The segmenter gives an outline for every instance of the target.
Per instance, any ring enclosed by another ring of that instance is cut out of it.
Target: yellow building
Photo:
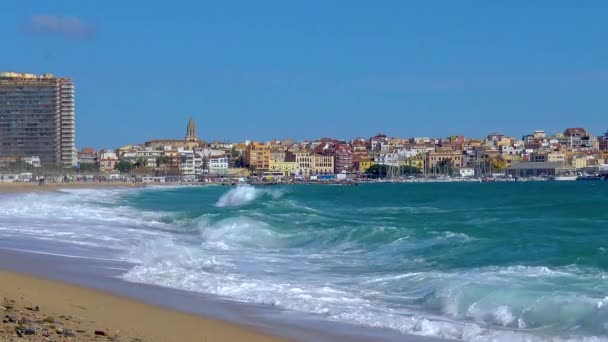
[[[420,154],[413,157],[408,158],[402,162],[401,163],[402,166],[408,166],[417,168],[422,171],[425,167],[426,159],[423,154],[421,156]]]
[[[504,137],[497,141],[496,142],[496,146],[500,147],[501,146],[506,146],[504,147],[511,146],[511,139],[506,137]]]
[[[587,167],[587,158],[586,158],[583,156],[573,156],[571,159],[571,163],[570,163],[573,167],[577,169],[581,169]]]
[[[334,174],[334,155],[312,154],[312,174]]]
[[[564,153],[558,152],[536,152],[530,154],[530,161],[533,162],[557,162],[564,163],[566,159],[566,157]]]
[[[522,161],[522,160],[521,156],[518,155],[502,154],[501,157],[506,163],[507,168],[508,167],[514,164]]]
[[[363,159],[356,162],[358,172],[363,173],[365,172],[374,165],[375,165],[375,162],[372,160],[367,159]]]
[[[309,152],[305,151],[294,151],[293,154],[295,155],[295,159],[297,166],[297,173],[300,175],[307,177],[311,174],[312,166],[312,157]]]
[[[253,142],[248,145],[247,154],[247,161],[251,168],[257,171],[269,171],[270,151],[270,146],[262,143],[257,142]]]
[[[427,155],[427,159],[426,164],[431,168],[435,167],[442,162],[446,161],[453,167],[463,167],[463,157],[462,153],[458,151],[450,152],[429,152]]]
[[[548,162],[560,162],[564,163],[565,161],[565,155],[564,153],[556,152],[552,152],[548,154]]]
[[[281,161],[276,161],[272,159],[271,159],[269,163],[269,171],[276,172],[282,172],[284,176],[289,176],[293,174],[295,174],[294,175],[298,173],[298,163],[294,161],[293,162]]]
[[[474,139],[470,139],[465,142],[465,146],[478,147],[482,146],[483,142],[480,140]]]

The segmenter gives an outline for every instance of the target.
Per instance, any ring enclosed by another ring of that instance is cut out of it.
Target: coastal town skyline
[[[198,133],[195,119],[190,116],[183,139],[152,137],[144,142],[132,141],[125,145],[99,150],[89,147],[76,148],[75,142],[76,132],[75,88],[73,80],[48,74],[37,75],[29,73],[1,72],[0,80],[0,167],[11,170],[60,168],[64,172],[95,172],[116,177],[136,171],[141,176],[159,176],[184,177],[192,181],[200,178],[245,176],[262,177],[266,179],[316,180],[319,176],[324,179],[381,176],[396,178],[412,174],[472,178],[476,176],[529,177],[561,175],[574,181],[581,173],[598,175],[605,172],[608,156],[608,131],[599,137],[581,127],[567,127],[561,133],[549,134],[543,130],[535,130],[519,138],[495,132],[481,138],[452,135],[445,137],[422,136],[408,137],[394,137],[383,134],[344,140],[329,136],[311,140],[275,139],[264,141],[250,139],[234,142],[210,141]],[[31,177],[27,173],[19,177]]]

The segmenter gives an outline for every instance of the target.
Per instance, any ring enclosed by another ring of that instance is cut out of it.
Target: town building
[[[294,176],[298,175],[298,164],[295,160],[293,161],[285,161],[287,160],[280,161],[274,160],[270,160],[269,167],[269,171],[274,172],[281,172],[283,176],[287,177],[290,176]]]
[[[293,152],[295,157],[295,161],[297,165],[296,175],[304,177],[307,177],[311,175],[312,169],[313,164],[312,157],[308,151],[297,151]]]
[[[174,139],[158,139],[147,141],[145,142],[145,146],[154,149],[172,149],[170,148],[178,149],[193,150],[204,145],[204,143],[198,140],[195,123],[192,117],[190,117],[186,130],[186,135],[184,140]]]
[[[88,147],[84,147],[79,153],[78,151],[78,165],[82,167],[84,165],[93,165],[97,163],[97,156],[93,148]]]
[[[353,152],[349,148],[341,146],[336,149],[334,153],[334,164],[335,168],[334,173],[351,172],[353,171]]]
[[[317,175],[321,175],[319,174],[325,175],[334,174],[334,155],[329,155],[316,153],[312,155],[312,174]]]
[[[506,169],[506,174],[513,177],[549,177],[573,172],[575,170],[572,166],[557,162],[523,162],[514,164]]]
[[[223,155],[224,156],[212,156],[208,158],[208,166],[209,172],[210,174],[219,175],[226,175],[228,174],[229,164],[229,159],[227,156]]]
[[[426,164],[432,169],[443,163],[455,168],[459,168],[463,166],[463,154],[459,151],[435,151],[427,153],[427,159]]]
[[[104,152],[100,152],[98,161],[99,165],[99,168],[100,172],[108,173],[109,172],[113,172],[115,168],[118,161],[118,157],[115,152],[105,151]]]
[[[256,142],[252,142],[248,145],[247,154],[247,162],[250,168],[256,171],[263,172],[269,170],[270,154],[270,146],[263,143]]]
[[[36,156],[40,158],[41,165],[45,167],[58,167],[71,168],[77,165],[77,153],[75,145],[75,128],[74,85],[72,80],[68,78],[57,78],[50,74],[44,74],[40,76],[24,73],[2,72],[0,76],[0,158],[13,157],[22,158]]]
[[[608,150],[608,131],[606,132],[605,132],[603,136],[598,139],[598,149],[604,151]]]
[[[565,155],[564,153],[556,152],[548,152],[538,151],[540,152],[535,152],[530,154],[529,157],[529,161],[532,162],[541,162],[558,163],[562,163],[562,165],[565,161]]]
[[[374,160],[366,159],[362,159],[358,161],[357,160],[354,164],[354,170],[360,173],[364,173],[375,164]]]

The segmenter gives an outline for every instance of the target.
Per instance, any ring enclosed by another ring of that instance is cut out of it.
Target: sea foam
[[[246,185],[242,185],[234,188],[229,191],[220,197],[216,204],[217,207],[233,207],[242,206],[250,203],[261,197],[261,196],[268,195],[275,199],[281,196],[283,192],[264,189],[261,189]]]

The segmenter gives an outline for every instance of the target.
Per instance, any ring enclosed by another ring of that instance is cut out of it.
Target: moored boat
[[[560,176],[555,176],[553,179],[553,180],[558,181],[573,181],[577,180],[578,176],[576,175],[562,175]]]

